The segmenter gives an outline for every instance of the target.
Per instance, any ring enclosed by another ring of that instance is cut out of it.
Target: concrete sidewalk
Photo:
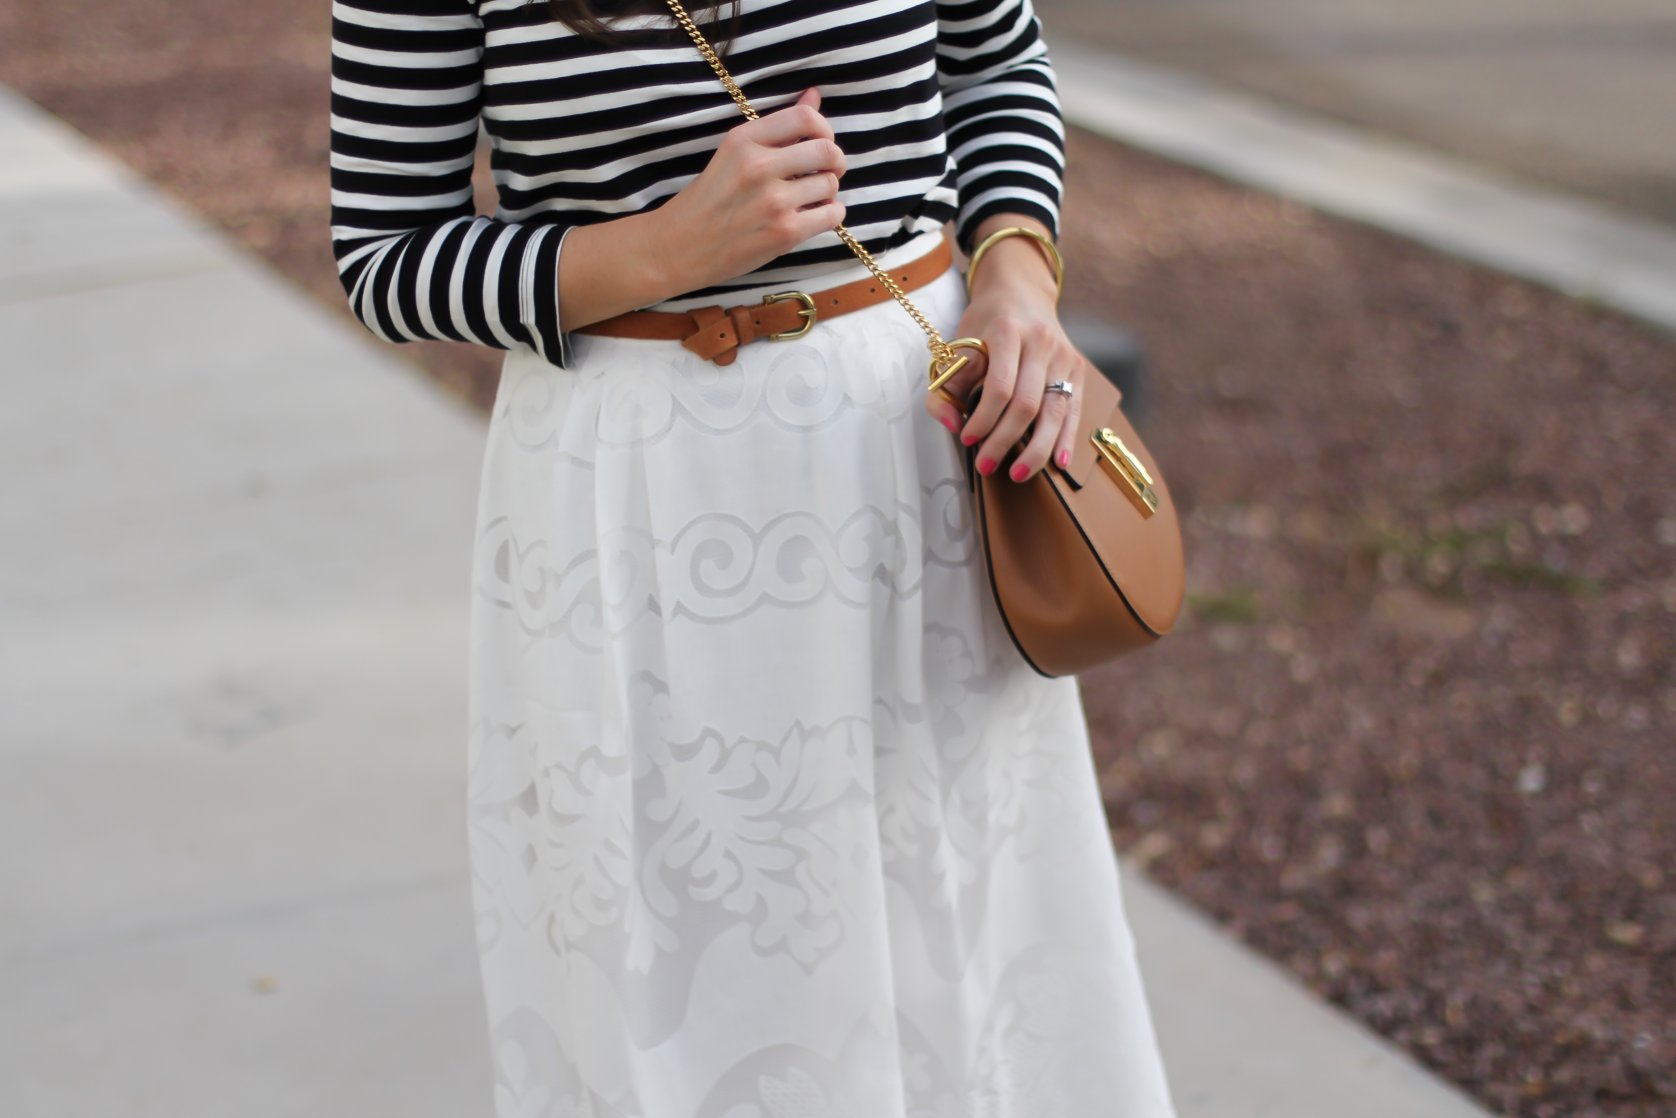
[[[481,425],[370,339],[363,340],[261,268],[174,211],[71,135],[10,98],[0,100],[0,550],[0,1114],[22,1118],[175,1118],[487,1115],[492,1107],[464,860],[461,798],[466,579]]]
[[[1035,0],[1051,38],[1144,61],[1352,126],[1433,149],[1644,217],[1676,225],[1676,5],[1662,0],[1414,0],[1382,4],[1327,0]]]
[[[1385,139],[1133,59],[1056,40],[1052,48],[1067,122],[1143,150],[1406,237],[1432,248],[1676,330],[1676,229],[1523,183],[1437,152]]]
[[[346,1115],[459,1118],[490,1114],[492,1095],[467,893],[462,804],[466,585],[481,424],[374,343],[174,211],[68,131],[0,91],[0,348],[6,403],[0,426],[0,1111],[42,1118],[333,1118]],[[1482,1112],[1134,874],[1130,904],[1182,1118],[1465,1118]]]

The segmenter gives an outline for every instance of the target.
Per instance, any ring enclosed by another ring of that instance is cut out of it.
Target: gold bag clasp
[[[975,338],[957,338],[945,344],[945,349],[948,354],[947,365],[941,365],[938,351],[934,348],[930,363],[928,392],[940,395],[955,407],[963,419],[968,415],[966,405],[945,387],[949,381],[971,364],[971,357],[953,354],[955,349],[969,348],[988,355],[988,346],[983,340]]]
[[[948,381],[964,369],[970,364],[970,358],[963,356],[954,356],[946,366],[940,368],[935,354],[931,360],[930,371],[930,379],[928,391],[933,393],[943,390]]]
[[[1092,433],[1091,440],[1100,454],[1102,463],[1119,480],[1121,489],[1144,519],[1149,518],[1158,511],[1158,499],[1152,488],[1155,482],[1139,459],[1133,454],[1111,428],[1101,428]]]

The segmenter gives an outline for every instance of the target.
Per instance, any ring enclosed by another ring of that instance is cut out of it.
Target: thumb
[[[821,103],[821,94],[817,88],[811,87],[802,94],[796,103],[797,106],[806,106],[818,110]]]

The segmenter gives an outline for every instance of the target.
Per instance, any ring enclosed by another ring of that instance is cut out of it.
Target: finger
[[[958,434],[961,426],[962,408],[956,406],[953,397],[946,385],[942,389],[927,392],[925,408],[932,418],[954,434]]]
[[[1020,368],[1011,398],[994,428],[985,438],[978,452],[978,463],[980,472],[991,473],[1023,439],[1028,429],[1040,410],[1045,377],[1039,361],[1026,352],[1020,363]],[[986,461],[992,464],[990,470],[983,470]]]
[[[1082,361],[1068,379],[1072,381],[1074,395],[1067,401],[1068,408],[1053,451],[1052,461],[1062,469],[1067,469],[1075,452],[1083,404],[1083,387],[1086,382],[1089,367],[1086,361]]]
[[[978,404],[962,428],[961,437],[964,445],[973,446],[987,437],[1001,418],[1014,390],[1020,356],[1020,338],[1012,330],[996,329],[985,339],[990,351]]]
[[[799,103],[777,111],[740,127],[751,140],[766,147],[783,147],[808,139],[834,140],[835,134],[829,121],[812,107]]]
[[[954,401],[968,401],[972,390],[984,378],[988,360],[981,350],[963,348],[955,352],[968,359],[968,364],[945,383],[942,392],[931,392],[927,394],[926,408],[933,418],[957,435],[961,433],[968,405],[957,406]]]
[[[806,207],[788,215],[789,245],[795,247],[816,236],[830,231],[845,220],[845,208],[841,202],[831,201]]]
[[[846,158],[840,147],[834,141],[812,139],[774,150],[772,155],[773,163],[781,178],[792,179],[821,172],[828,172],[841,177],[847,168]]]
[[[1029,443],[1013,462],[1009,475],[1014,482],[1022,482],[1035,475],[1047,462],[1059,439],[1070,410],[1070,400],[1062,394],[1050,393],[1045,396],[1036,417]]]
[[[804,91],[795,104],[813,109],[818,111],[822,100],[822,95],[817,87],[811,87]]]
[[[777,196],[780,203],[791,209],[803,209],[831,202],[836,198],[838,190],[838,179],[832,172],[817,172],[780,184]]]

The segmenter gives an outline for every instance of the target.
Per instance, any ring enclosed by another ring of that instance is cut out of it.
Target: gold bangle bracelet
[[[1054,274],[1056,283],[1056,304],[1063,293],[1064,283],[1064,267],[1062,258],[1056,246],[1050,238],[1032,229],[1021,227],[1007,227],[990,234],[972,252],[966,272],[966,282],[969,298],[972,294],[973,282],[980,263],[991,247],[1009,237],[1022,236],[1034,240],[1044,250]]]

